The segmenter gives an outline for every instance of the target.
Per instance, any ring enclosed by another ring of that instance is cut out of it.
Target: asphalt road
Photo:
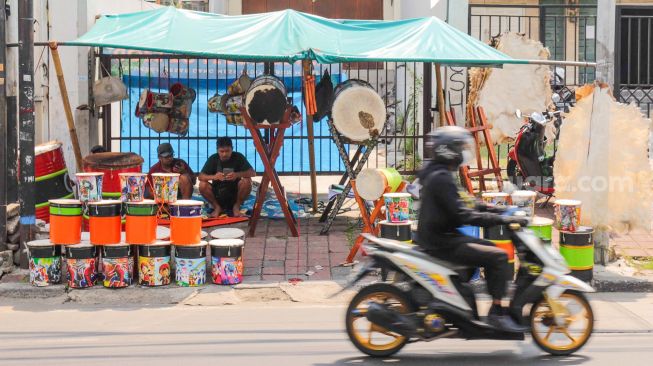
[[[311,305],[287,303],[260,304],[214,307],[209,306],[125,307],[80,306],[75,304],[49,305],[36,302],[0,305],[0,365],[192,365],[207,364],[248,365],[458,365],[538,365],[543,364],[586,365],[650,365],[653,358],[653,295],[623,294],[596,294],[593,303],[597,317],[596,332],[584,349],[575,356],[564,358],[551,357],[539,351],[529,339],[523,342],[444,340],[409,345],[393,359],[375,360],[363,356],[349,342],[343,329],[344,305]]]

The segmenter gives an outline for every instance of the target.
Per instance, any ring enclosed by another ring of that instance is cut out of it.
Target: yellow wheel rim
[[[369,295],[361,299],[353,308],[347,319],[353,336],[360,345],[372,351],[386,351],[394,348],[400,345],[405,341],[405,337],[370,322],[366,317],[367,309],[371,301],[385,305],[400,313],[408,313],[408,306],[404,300],[391,293],[381,292],[377,292]]]
[[[554,318],[554,314],[545,298],[536,304],[531,321],[533,337],[541,344],[546,347],[556,351],[566,351],[582,346],[591,334],[593,319],[592,313],[588,303],[582,300],[576,295],[569,293],[564,293],[557,301],[565,308],[566,312],[563,325],[557,325]]]

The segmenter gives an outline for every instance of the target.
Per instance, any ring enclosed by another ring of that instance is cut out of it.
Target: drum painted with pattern
[[[119,244],[117,245],[104,245],[100,247],[102,255],[103,286],[109,288],[123,288],[131,285],[133,276],[133,262],[130,263],[130,259],[133,261],[130,245]]]
[[[152,287],[155,286],[162,286],[170,284],[171,280],[171,246],[169,241],[157,241],[152,244],[139,246],[139,256],[138,260],[139,276],[139,285]]]
[[[145,198],[145,191],[147,178],[147,174],[141,173],[119,173],[119,177],[121,182],[121,201],[126,202],[142,202]]]
[[[175,246],[175,276],[177,285],[184,287],[194,287],[206,284],[206,260],[207,242],[203,241],[197,244],[179,246]]]
[[[243,260],[242,255],[243,253],[244,241],[240,239],[214,239],[209,242],[211,248],[212,268],[212,279],[214,284],[231,285],[241,283],[243,274]]]
[[[57,284],[61,282],[62,272],[61,246],[52,244],[49,240],[37,240],[26,243],[28,251],[28,256],[30,276],[30,282],[33,286],[40,287],[48,286],[52,284]]]
[[[61,142],[55,141],[51,141],[46,143],[35,146],[35,180],[36,184],[35,197],[36,218],[49,223],[49,200],[54,199],[66,199],[73,198],[73,187],[71,183],[65,161]]]
[[[554,204],[554,210],[556,222],[556,227],[558,230],[572,232],[576,231],[579,226],[580,228],[581,210],[582,201],[574,200],[557,200]]]
[[[92,202],[98,202],[102,200],[102,190],[104,175],[104,173],[98,172],[88,172],[86,173],[76,173],[77,185],[77,192],[80,201],[85,203]]]
[[[67,268],[67,280],[69,288],[81,289],[95,286],[98,276],[97,269],[98,265],[97,248],[88,242],[84,242],[79,244],[66,246],[64,255],[66,260]]]
[[[412,205],[412,196],[408,193],[387,193],[383,195],[385,203],[386,213],[386,220],[391,223],[398,223],[410,221],[410,216]]]
[[[179,180],[180,174],[176,173],[152,173],[153,195],[157,203],[169,203],[176,202],[179,188]]]

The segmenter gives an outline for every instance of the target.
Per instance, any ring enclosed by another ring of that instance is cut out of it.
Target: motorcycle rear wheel
[[[546,299],[542,298],[534,303],[530,313],[531,329],[531,333],[537,346],[547,353],[557,356],[566,356],[574,353],[584,346],[589,339],[593,331],[594,315],[590,304],[584,294],[574,291],[567,291],[560,296],[559,300],[569,311],[571,303],[576,305],[576,312],[566,317],[564,326],[556,326],[553,316],[553,313]],[[577,320],[582,322],[579,328],[573,329],[571,327]],[[557,342],[550,337],[555,334],[557,338],[567,342]],[[570,330],[575,331],[574,336],[570,335]]]
[[[351,341],[357,349],[366,354],[373,357],[388,357],[398,352],[405,346],[409,339],[401,335],[369,322],[366,317],[366,308],[371,300],[389,306],[394,310],[402,314],[414,312],[414,306],[408,296],[398,288],[389,284],[380,283],[370,285],[362,289],[352,300],[347,310],[346,317],[346,327],[347,333]],[[375,338],[377,334],[386,337],[377,343]],[[358,325],[362,320],[369,324]]]

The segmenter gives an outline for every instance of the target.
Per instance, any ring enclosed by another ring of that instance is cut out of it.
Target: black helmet
[[[445,126],[439,128],[425,136],[424,155],[424,161],[447,165],[452,168],[456,168],[463,164],[468,164],[473,158],[475,154],[474,140],[470,132],[464,128],[457,126]]]

